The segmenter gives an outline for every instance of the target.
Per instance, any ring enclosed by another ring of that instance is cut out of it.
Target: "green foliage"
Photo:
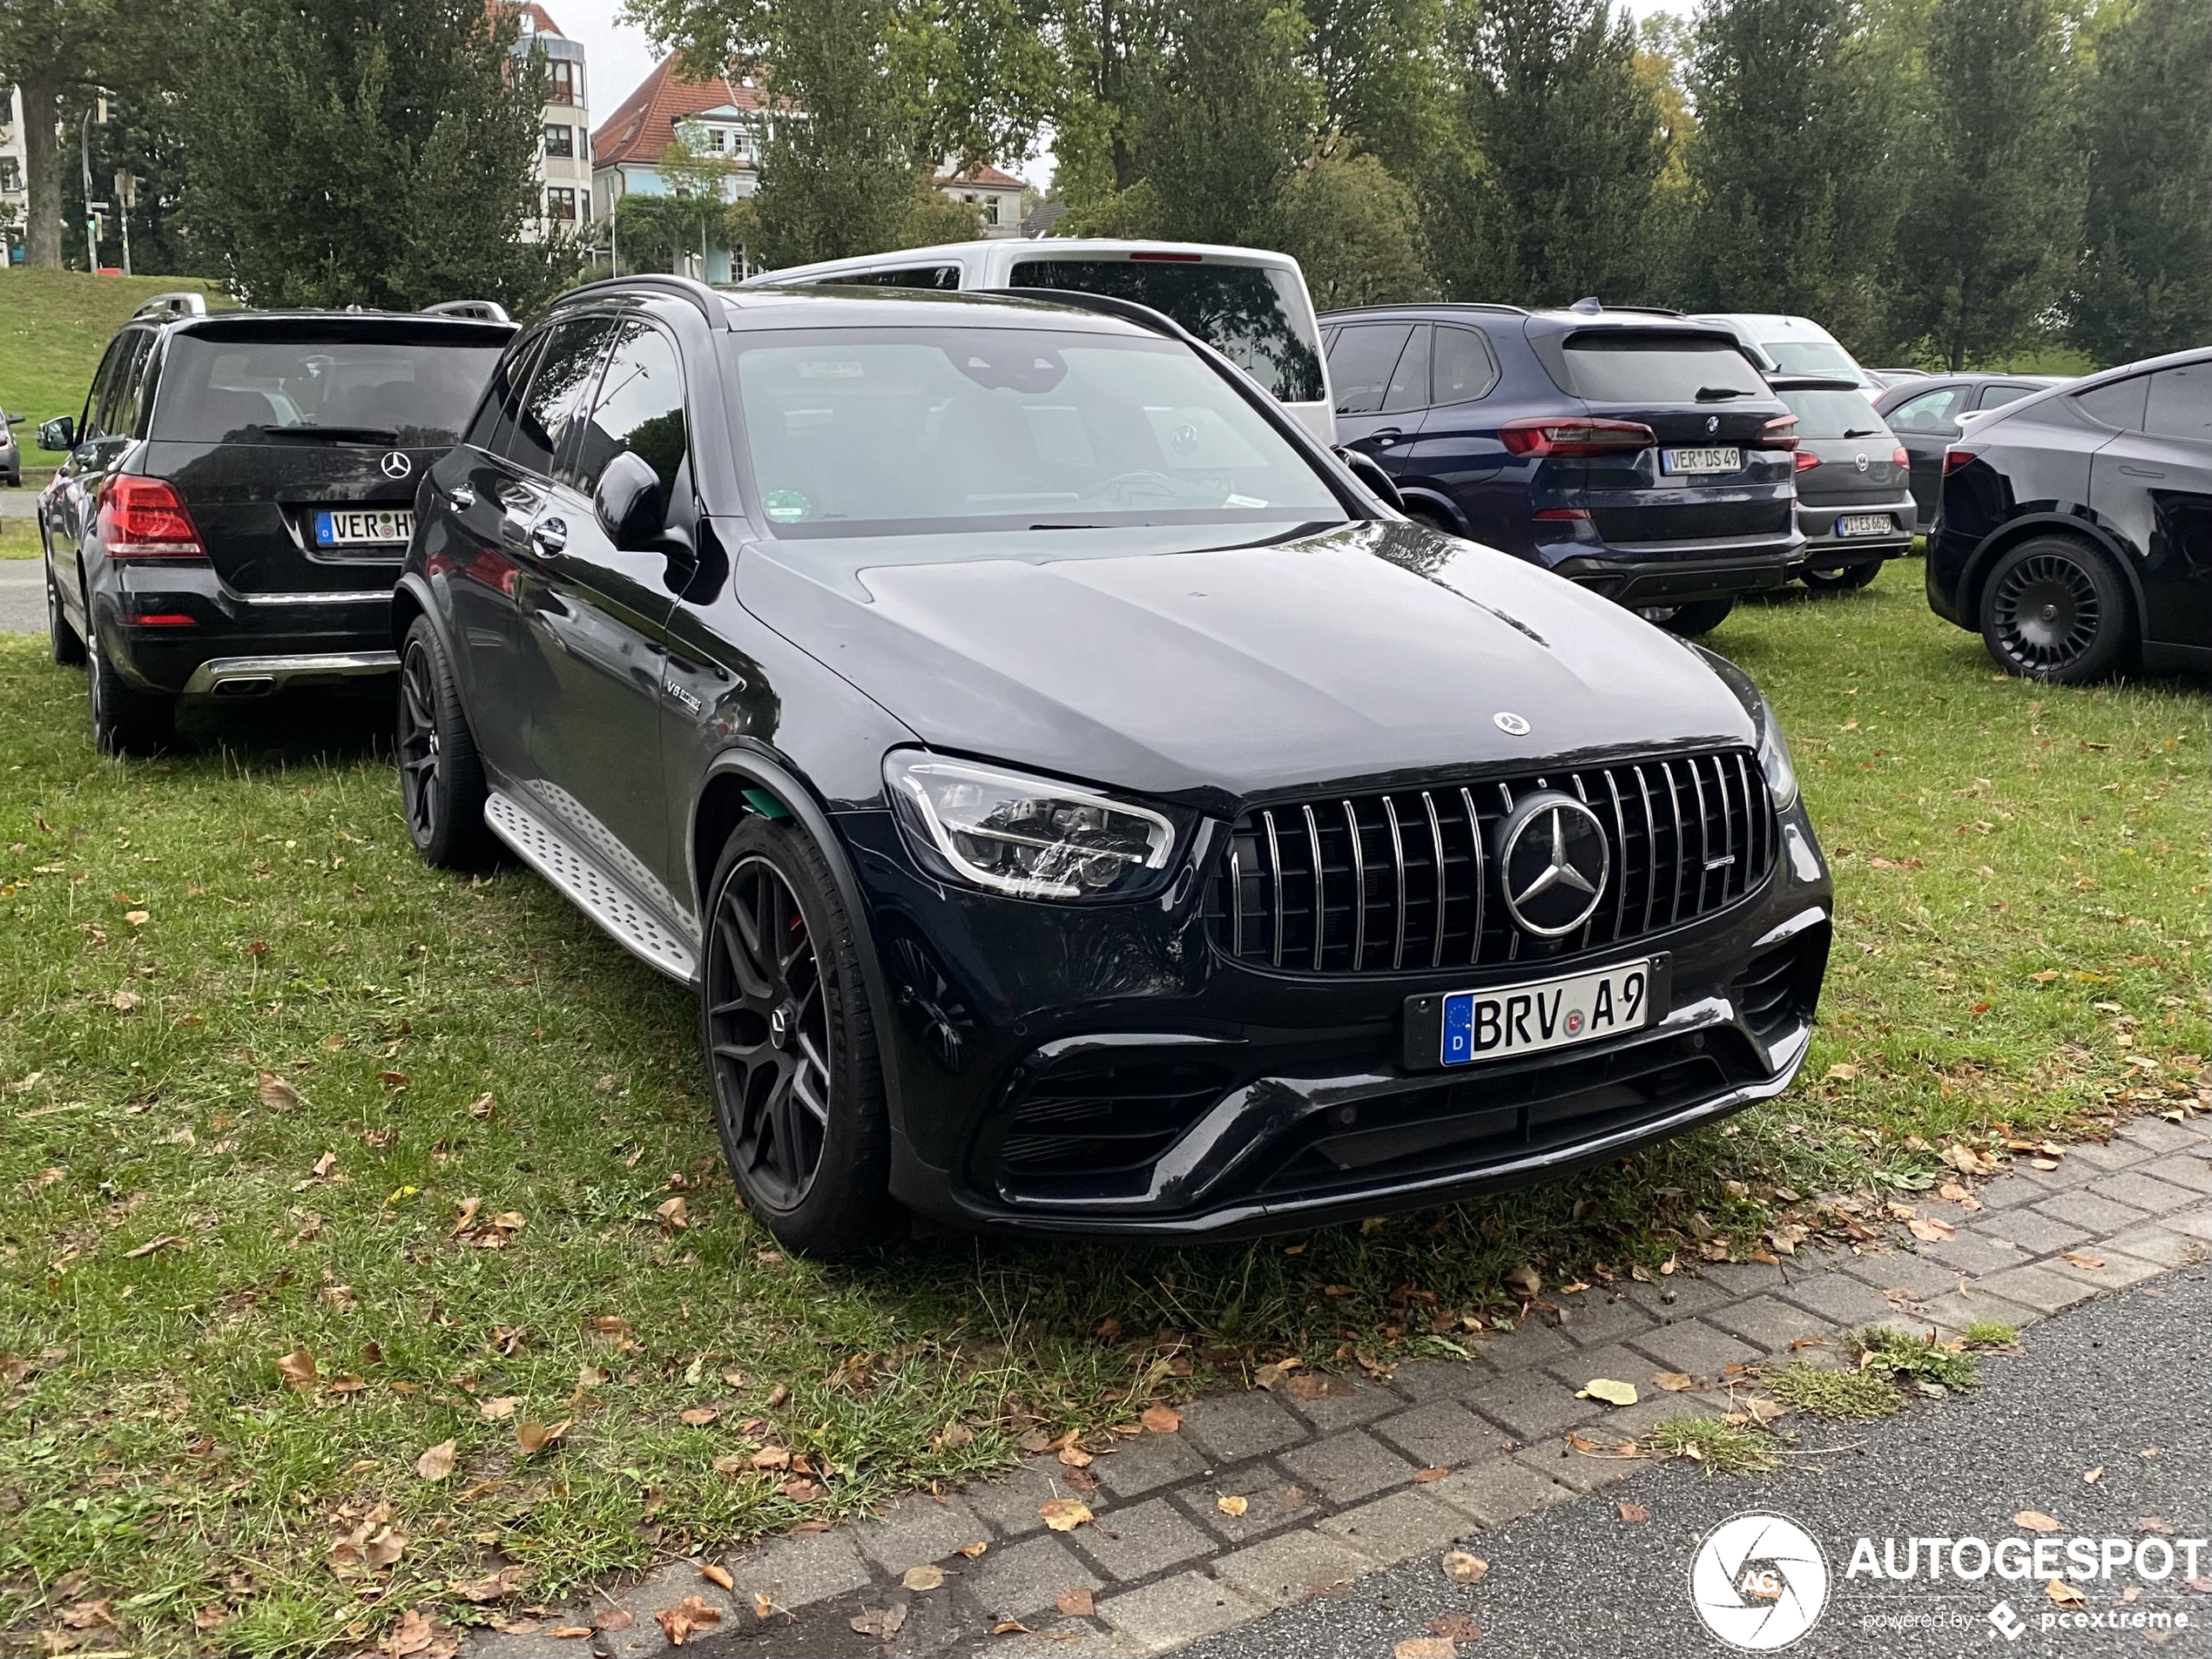
[[[1299,260],[1318,310],[1427,298],[1434,293],[1417,204],[1411,192],[1373,154],[1359,153],[1345,158],[1322,158],[1292,175],[1283,186],[1278,207],[1281,248]]]
[[[2083,96],[2088,164],[2083,257],[2072,301],[2071,338],[2099,361],[2121,362],[2212,341],[2212,8],[2200,0],[2118,0],[2091,34],[2092,66]]]
[[[1686,84],[1697,118],[1684,151],[1689,196],[1681,262],[1683,301],[1693,308],[1794,314],[1815,317],[1847,341],[1876,335],[1882,300],[1874,260],[1891,242],[1898,199],[1889,152],[1893,67],[1857,0],[1708,0],[1695,19]]]
[[[2002,1322],[1992,1320],[1980,1320],[1971,1323],[1962,1337],[1968,1347],[2006,1347],[2017,1343],[2020,1332],[2014,1327]]]
[[[1871,1420],[1893,1414],[1902,1406],[1902,1396],[1889,1379],[1867,1371],[1821,1370],[1796,1360],[1770,1379],[1769,1389],[1776,1401],[1817,1416],[1845,1420]]]
[[[1716,1416],[1684,1417],[1663,1420],[1642,1436],[1640,1444],[1649,1455],[1661,1458],[1683,1457],[1701,1463],[1708,1477],[1718,1474],[1739,1474],[1770,1471],[1780,1464],[1771,1436],[1761,1430]]]
[[[1953,1391],[1968,1391],[1979,1385],[1978,1362],[1973,1355],[1943,1345],[1927,1338],[1885,1325],[1873,1325],[1858,1332],[1853,1339],[1865,1370]]]
[[[1461,121],[1480,168],[1440,202],[1439,273],[1452,297],[1561,305],[1593,293],[1618,304],[1649,298],[1656,285],[1649,265],[1652,192],[1666,156],[1655,91],[1637,72],[1634,28],[1602,0],[1457,0],[1447,19]]]
[[[223,38],[253,43],[252,51],[212,53],[186,107],[193,158],[187,198],[199,244],[257,305],[358,304],[407,309],[455,297],[488,297],[524,312],[563,286],[581,260],[569,243],[525,244],[520,233],[538,212],[535,168],[541,129],[542,59],[518,74],[509,49],[517,37],[512,11],[489,12],[479,0],[220,0]]]
[[[2082,163],[2074,118],[2074,71],[2056,0],[1933,0],[1928,19],[1919,106],[1897,135],[1905,198],[1892,265],[1892,330],[1898,341],[1925,341],[1935,360],[1952,368],[2023,341],[2060,298],[2074,269],[2082,206]]]

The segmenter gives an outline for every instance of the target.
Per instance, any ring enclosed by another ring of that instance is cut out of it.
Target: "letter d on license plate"
[[[1655,956],[1575,975],[1413,1000],[1408,1008],[1408,1058],[1412,1058],[1413,1025],[1422,1023],[1423,1004],[1438,1005],[1436,1046],[1426,1063],[1452,1067],[1514,1058],[1627,1034],[1653,1024],[1663,1013],[1668,988],[1664,958]]]

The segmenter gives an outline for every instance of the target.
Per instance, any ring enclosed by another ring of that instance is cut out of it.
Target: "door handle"
[[[446,493],[448,500],[454,507],[466,510],[475,506],[478,498],[476,492],[473,487],[464,482],[453,485]]]
[[[1397,442],[1404,435],[1402,430],[1398,428],[1390,428],[1378,431],[1371,435],[1371,440],[1379,447],[1388,447]]]
[[[2119,471],[2125,475],[2151,479],[2163,479],[2166,475],[2162,470],[2135,467],[2123,463],[2119,467]]]
[[[564,521],[558,517],[549,517],[534,525],[529,533],[530,541],[539,551],[550,556],[560,553],[566,545],[567,531]]]

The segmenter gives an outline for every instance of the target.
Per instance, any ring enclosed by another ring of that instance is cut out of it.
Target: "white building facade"
[[[589,234],[593,221],[591,127],[584,47],[564,36],[543,6],[533,3],[519,6],[521,32],[514,49],[519,58],[543,51],[548,76],[547,98],[543,112],[538,159],[539,217],[525,233],[531,239]]]

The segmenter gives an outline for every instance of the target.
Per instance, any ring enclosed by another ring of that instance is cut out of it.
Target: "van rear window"
[[[1221,352],[1278,400],[1290,402],[1316,402],[1325,396],[1318,343],[1294,276],[1278,268],[1196,260],[1069,259],[1024,260],[1012,266],[1011,285],[1094,293],[1140,303],[1163,313]]]
[[[1749,358],[1730,341],[1696,335],[1594,331],[1568,338],[1564,356],[1573,384],[1566,389],[1590,401],[1611,403],[1723,403],[1747,397],[1766,399],[1773,395]]]
[[[319,435],[410,447],[453,443],[467,421],[502,350],[503,334],[489,330],[464,345],[393,339],[333,338],[320,329],[304,338],[263,332],[250,337],[207,337],[180,332],[169,341],[151,434],[153,438],[210,442],[312,440]]]

